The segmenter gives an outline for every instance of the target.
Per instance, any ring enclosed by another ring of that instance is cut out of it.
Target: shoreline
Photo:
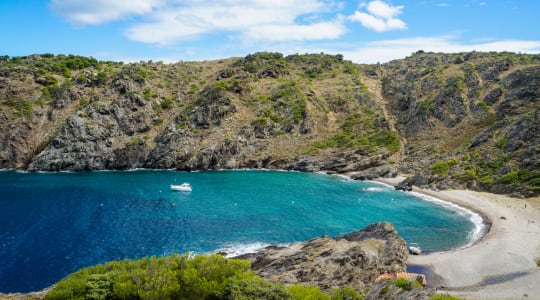
[[[430,285],[442,292],[469,299],[512,298],[519,298],[540,295],[540,267],[536,265],[536,261],[540,259],[540,197],[520,199],[502,195],[466,190],[454,190],[436,191],[414,187],[413,192],[432,197],[457,205],[481,215],[484,224],[488,227],[482,237],[467,247],[445,252],[439,252],[416,256],[409,256],[408,264],[425,267],[433,274]],[[378,178],[372,181],[394,186],[401,181],[403,177],[394,178]]]
[[[453,199],[444,195],[440,192],[427,189],[423,189],[413,186],[413,190],[407,192],[426,201],[431,201],[444,206],[450,209],[464,211],[470,215],[469,220],[476,225],[478,231],[478,236],[474,237],[466,244],[457,248],[443,251],[430,252],[429,254],[445,253],[457,251],[471,247],[479,243],[490,233],[493,222],[488,214],[474,206],[467,203],[460,202],[458,199]],[[398,177],[393,178],[378,178],[369,181],[389,186],[393,188],[406,177]],[[473,220],[475,215],[480,218],[480,222]]]

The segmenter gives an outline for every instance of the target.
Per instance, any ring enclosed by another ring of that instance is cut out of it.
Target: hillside
[[[540,97],[540,55],[477,52],[454,54],[425,53],[420,51],[410,57],[384,64],[360,65],[344,60],[341,55],[312,54],[284,56],[278,53],[258,53],[244,57],[210,61],[167,64],[152,61],[127,64],[100,61],[81,56],[41,54],[24,57],[0,56],[0,168],[14,168],[32,171],[89,170],[147,168],[190,170],[231,168],[274,168],[307,171],[325,170],[341,173],[358,173],[360,177],[389,176],[398,172],[407,175],[415,185],[437,188],[457,187],[529,197],[540,194],[540,114],[538,101]]]

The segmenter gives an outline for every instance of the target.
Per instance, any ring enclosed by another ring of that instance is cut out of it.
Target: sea
[[[139,170],[127,171],[32,173],[6,170],[0,172],[0,293],[37,291],[50,286],[67,275],[81,268],[113,260],[134,259],[149,256],[164,256],[176,253],[203,254],[221,252],[231,256],[251,252],[269,245],[285,245],[327,235],[336,236],[359,230],[373,223],[383,221],[392,222],[400,235],[409,243],[418,243],[424,252],[450,251],[469,246],[482,236],[482,218],[474,212],[434,198],[396,190],[380,183],[355,181],[340,176],[312,173],[260,170],[233,170],[186,172],[167,170]],[[172,191],[169,185],[189,182],[194,189],[190,192]]]

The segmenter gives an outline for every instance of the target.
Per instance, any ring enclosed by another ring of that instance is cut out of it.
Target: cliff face
[[[472,52],[464,54],[438,55],[419,53],[405,60],[391,62],[385,67],[382,75],[384,96],[397,120],[397,127],[402,137],[408,141],[405,147],[406,156],[401,162],[401,171],[414,175],[411,183],[438,188],[457,187],[501,193],[512,193],[531,196],[539,193],[540,143],[540,69],[537,56],[526,56],[505,54]]]
[[[493,53],[436,54],[419,52],[408,58],[380,65],[356,65],[337,56],[320,54],[283,56],[278,53],[263,53],[216,61],[165,64],[157,62],[123,64],[76,56],[35,55],[27,57],[0,57],[0,168],[16,168],[38,171],[161,168],[185,170],[229,168],[271,168],[359,173],[358,178],[394,175],[397,171],[409,175],[414,184],[438,188],[459,187],[528,196],[540,194],[539,136],[540,56]]]

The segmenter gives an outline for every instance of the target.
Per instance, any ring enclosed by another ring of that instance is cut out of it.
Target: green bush
[[[489,107],[487,103],[482,101],[478,103],[478,106],[485,111],[488,111],[489,109]]]
[[[274,284],[255,276],[242,274],[234,277],[226,283],[222,293],[220,295],[221,299],[229,300],[230,299],[238,300],[259,299],[263,300],[266,299],[271,300],[292,299],[292,294],[281,284]]]
[[[170,98],[166,98],[162,101],[161,102],[161,108],[166,110],[172,108],[174,103],[174,99]]]
[[[415,280],[409,280],[405,278],[401,277],[398,278],[394,280],[390,280],[389,283],[398,287],[405,290],[409,291],[413,289],[423,288],[422,287],[421,283]]]
[[[34,115],[33,112],[32,102],[28,100],[21,97],[12,97],[14,98],[9,98],[6,102],[6,104],[16,110],[16,112],[14,115],[15,118],[23,117],[28,119],[32,119]]]
[[[394,153],[398,151],[401,147],[399,139],[397,138],[395,134],[388,130],[380,130],[374,134],[369,137],[369,141],[377,146],[381,146],[387,149],[390,153]]]
[[[306,111],[306,100],[305,96],[300,88],[296,82],[292,81],[282,85],[275,90],[270,100],[274,102],[274,109],[281,114],[283,118],[293,123],[297,123],[301,121]]]
[[[428,299],[431,300],[459,300],[461,299],[450,295],[443,294],[439,294],[437,293],[433,295]]]
[[[147,100],[147,101],[151,99],[151,89],[149,88],[145,88],[143,91],[143,95],[145,100]]]
[[[148,257],[136,260],[115,261],[79,270],[59,282],[55,286],[47,295],[46,299],[168,299],[172,298],[197,299],[204,299],[210,297],[217,297],[226,291],[225,286],[234,278],[242,278],[248,282],[256,276],[248,271],[250,265],[248,261],[227,259],[220,255],[203,256],[199,255],[191,258],[187,255],[180,255],[176,254],[171,256],[162,258]]]
[[[520,169],[522,170],[514,171],[505,174],[496,181],[499,183],[508,184],[512,184],[520,182],[529,182],[529,184],[531,184],[535,185],[538,183],[540,176],[540,172],[538,171],[531,171],[524,169]]]
[[[420,108],[425,111],[433,111],[435,107],[435,99],[433,98],[429,98],[421,102],[420,103]]]
[[[346,287],[330,291],[332,296],[325,295],[318,287],[311,287],[296,285],[286,288],[282,284],[272,283],[256,276],[253,272],[249,271],[250,265],[249,261],[233,259],[227,259],[220,255],[211,255],[207,256],[199,255],[193,256],[175,254],[171,256],[158,258],[154,256],[135,260],[114,261],[82,269],[69,275],[54,286],[46,295],[46,299],[236,299],[267,299],[271,300],[290,299],[321,299],[326,300],[363,299],[353,289]]]
[[[509,139],[505,136],[501,137],[496,143],[496,146],[501,149],[504,149],[507,144],[508,140]]]
[[[448,172],[450,168],[449,164],[446,162],[436,162],[438,163],[434,163],[431,167],[431,171],[436,174],[444,176],[448,175]]]
[[[296,285],[292,285],[288,287],[288,291],[293,295],[293,299],[304,300],[331,300],[330,296],[327,295],[320,291],[320,289],[316,287],[308,286]]]
[[[332,300],[362,300],[363,298],[361,295],[352,288],[347,286],[339,288],[338,288],[331,291],[330,296]]]

